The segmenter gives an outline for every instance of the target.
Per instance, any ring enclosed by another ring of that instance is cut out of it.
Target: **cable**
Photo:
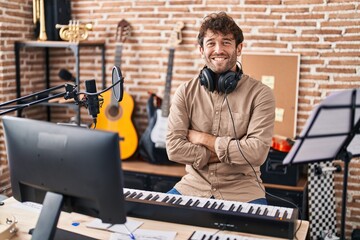
[[[229,112],[232,123],[233,130],[234,134],[234,138],[237,144],[237,147],[240,153],[244,159],[251,168],[256,178],[256,183],[257,181],[259,188],[266,194],[264,195],[268,195],[272,197],[288,203],[293,206],[298,210],[300,219],[300,223],[298,227],[294,233],[294,238],[296,238],[296,235],[300,228],[302,224],[302,213],[298,206],[291,202],[285,199],[278,196],[276,196],[267,192],[261,185],[261,181],[260,181],[258,176],[254,168],[247,158],[246,157],[240,147],[240,141],[237,137],[236,131],[235,124],[232,113],[227,97],[227,91],[225,91],[225,95],[224,98],[226,102]]]

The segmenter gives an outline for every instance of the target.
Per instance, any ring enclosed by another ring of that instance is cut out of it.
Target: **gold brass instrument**
[[[59,34],[60,38],[66,41],[73,42],[77,42],[82,41],[87,39],[89,34],[88,32],[93,30],[93,23],[79,24],[81,23],[77,20],[70,20],[68,25],[66,25],[56,24],[55,28],[59,29],[60,28]]]
[[[33,21],[35,25],[39,20],[39,27],[40,25],[38,40],[42,41],[46,41],[47,39],[46,29],[45,20],[45,11],[44,0],[33,0]]]

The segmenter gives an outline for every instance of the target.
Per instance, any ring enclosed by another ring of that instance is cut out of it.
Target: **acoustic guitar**
[[[137,132],[135,128],[132,120],[132,116],[134,108],[134,101],[131,95],[124,90],[123,96],[123,100],[118,103],[111,91],[108,91],[102,94],[104,101],[103,107],[101,108],[98,116],[97,129],[118,132],[120,140],[120,151],[121,159],[124,160],[129,158],[136,152],[138,144],[138,139]],[[116,35],[116,40],[117,42],[115,54],[115,65],[121,67],[121,59],[123,43],[125,42],[127,38],[130,34],[130,24],[125,20],[121,20],[118,24]]]
[[[175,27],[170,37],[169,42],[169,52],[167,73],[165,87],[165,92],[162,101],[160,109],[155,107],[153,103],[156,96],[155,94],[152,94],[149,99],[147,104],[148,122],[148,126],[143,134],[140,139],[139,146],[139,152],[142,157],[147,160],[151,163],[159,164],[170,163],[167,156],[165,146],[166,140],[167,126],[168,114],[169,116],[170,103],[171,85],[173,65],[174,55],[176,46],[177,46],[181,43],[182,39],[181,31],[184,26],[184,22],[178,22]]]

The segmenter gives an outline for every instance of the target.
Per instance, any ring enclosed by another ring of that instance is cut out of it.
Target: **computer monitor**
[[[54,123],[15,117],[6,116],[2,118],[5,136],[6,149],[8,157],[12,190],[14,198],[21,202],[29,201],[43,204],[39,219],[33,232],[32,239],[53,239],[55,233],[60,211],[75,212],[99,218],[105,223],[118,224],[123,224],[126,220],[123,191],[123,178],[121,168],[121,162],[119,150],[119,139],[117,133],[107,132],[71,126],[58,125]]]

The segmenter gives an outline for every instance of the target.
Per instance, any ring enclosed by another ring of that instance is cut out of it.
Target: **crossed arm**
[[[205,147],[212,152],[209,160],[208,163],[213,163],[220,162],[215,152],[215,144],[216,136],[214,136],[210,134],[193,130],[189,130],[188,133],[187,137],[188,139],[191,143],[201,145]]]

